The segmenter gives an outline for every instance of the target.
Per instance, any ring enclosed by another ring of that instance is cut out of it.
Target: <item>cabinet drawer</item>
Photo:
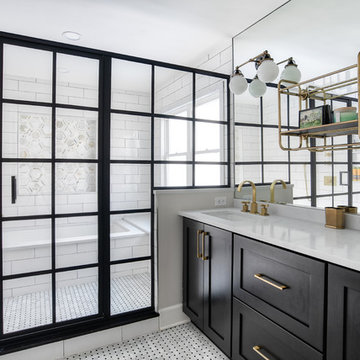
[[[323,345],[325,264],[321,262],[264,244],[257,241],[236,235],[234,241],[234,280],[233,295],[302,339],[322,351]]]
[[[323,355],[271,321],[238,300],[234,297],[233,304],[233,339],[232,360],[258,360],[266,358],[270,360],[319,360],[323,359]],[[264,357],[258,353],[261,353]]]

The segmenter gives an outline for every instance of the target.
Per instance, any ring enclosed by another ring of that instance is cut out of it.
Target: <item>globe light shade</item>
[[[258,77],[261,81],[265,83],[274,81],[277,77],[279,73],[279,68],[277,64],[271,59],[264,59],[258,68],[257,73]]]
[[[258,98],[264,95],[266,91],[267,88],[265,83],[260,80],[259,80],[257,76],[255,76],[255,77],[252,81],[249,86],[249,92],[253,97]]]
[[[292,64],[288,64],[290,65],[286,65],[284,69],[281,74],[280,79],[290,81],[295,83],[299,83],[301,79],[301,73],[296,65]],[[284,85],[288,86],[292,83],[287,83],[283,82]]]
[[[233,94],[238,95],[242,94],[243,93],[247,90],[248,85],[247,81],[243,75],[240,71],[236,70],[234,74],[231,77],[229,85],[230,90]]]

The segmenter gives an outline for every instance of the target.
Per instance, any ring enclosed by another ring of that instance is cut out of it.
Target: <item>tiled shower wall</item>
[[[50,157],[51,125],[51,114],[49,109],[44,107],[32,107],[17,105],[4,105],[4,157]],[[4,165],[4,216],[10,216],[49,213],[50,201],[51,172],[49,164],[24,164],[16,165]],[[70,158],[95,158],[97,149],[97,112],[60,109],[57,112],[56,137],[57,157]],[[56,172],[57,212],[73,212],[96,211],[97,204],[96,187],[96,164],[57,164]],[[148,208],[150,204],[149,200],[150,184],[149,169],[139,165],[128,166],[114,166],[112,173],[111,192],[118,209],[141,208]],[[136,158],[140,152],[150,152],[150,130],[149,121],[137,118],[135,122],[126,116],[114,115],[111,149],[113,158],[125,159]],[[10,93],[13,97],[39,101],[48,100],[49,85],[38,79],[30,79],[7,77],[4,83],[4,98]],[[94,105],[98,91],[80,85],[66,83],[61,85],[66,88],[66,96],[61,97],[61,103],[75,102],[82,105]],[[138,94],[117,90],[113,94],[113,104],[117,104],[123,108],[127,106],[142,111],[150,98],[143,93]],[[18,201],[13,206],[10,202],[10,175],[18,175]]]
[[[46,214],[51,213],[51,164],[41,163],[3,163],[3,216],[12,216]],[[51,158],[51,108],[4,104],[3,138],[3,156],[11,158]],[[97,164],[59,163],[56,166],[56,213],[63,213],[97,211]],[[76,158],[95,159],[97,155],[97,112],[65,109],[58,109],[56,128],[56,157],[61,158]],[[4,270],[6,274],[11,274],[46,269],[50,269],[50,220],[29,220],[20,222],[6,222],[6,231],[23,229],[30,230],[22,248],[16,248],[9,242],[4,251]],[[150,165],[124,165],[120,164],[111,167],[111,208],[118,210],[150,207]],[[129,117],[115,114],[112,123],[111,153],[113,159],[134,159],[150,153],[151,140],[150,123],[147,119]],[[4,83],[4,97],[19,98],[26,100],[51,101],[51,86],[47,80],[6,76]],[[69,266],[78,263],[91,263],[97,261],[97,240],[57,244],[57,266]],[[95,88],[85,87],[80,84],[62,83],[57,87],[58,101],[62,103],[69,103],[87,106],[96,106],[98,93]],[[149,234],[130,237],[126,240],[112,241],[112,251],[117,259],[128,257],[149,255]],[[16,296],[29,292],[41,291],[49,288],[48,277],[39,276],[5,282],[5,296]],[[117,90],[113,90],[112,101],[114,106],[145,112],[150,99],[148,94]],[[91,269],[64,273],[58,283],[59,286],[85,281],[95,281],[98,275]],[[112,271],[114,276],[130,274],[149,270],[149,265],[142,263],[134,263],[127,266],[113,266]],[[66,229],[97,223],[92,219],[88,219],[88,223],[84,225],[84,218],[64,218],[57,220],[57,225]],[[36,243],[36,235],[31,239],[31,229],[36,228],[45,232],[48,241],[41,245]],[[11,176],[17,176],[17,204],[11,204]],[[114,216],[111,223],[121,221],[118,216]]]

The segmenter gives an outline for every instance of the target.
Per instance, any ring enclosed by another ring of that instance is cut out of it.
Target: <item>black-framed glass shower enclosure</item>
[[[2,353],[156,316],[155,307],[154,202],[153,190],[163,188],[230,187],[229,109],[228,76],[221,74],[116,54],[2,33],[0,37],[0,138],[0,202],[1,210],[0,233],[1,278],[0,297],[0,316],[2,320],[0,346]],[[167,134],[177,131],[186,133],[186,152],[181,154],[181,144],[175,146],[168,142]],[[218,148],[211,148],[199,138],[199,131],[209,130],[219,142]],[[182,87],[175,97],[170,98],[172,83],[170,73],[182,73]],[[213,176],[214,183],[203,181],[198,175],[202,171]],[[177,184],[179,171],[186,168],[184,182]],[[220,116],[207,116],[214,113],[215,105]]]

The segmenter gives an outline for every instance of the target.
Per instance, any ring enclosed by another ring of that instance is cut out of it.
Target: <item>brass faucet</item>
[[[258,213],[257,209],[256,196],[256,189],[255,185],[252,181],[246,180],[239,184],[239,185],[237,189],[238,192],[240,192],[244,184],[247,183],[251,184],[252,188],[252,200],[250,208],[250,213],[252,214],[256,214]]]
[[[283,180],[279,179],[278,180],[274,180],[271,185],[270,188],[270,203],[274,203],[274,196],[275,190],[275,186],[277,183],[281,183],[284,190],[285,189],[287,188],[286,184]]]

